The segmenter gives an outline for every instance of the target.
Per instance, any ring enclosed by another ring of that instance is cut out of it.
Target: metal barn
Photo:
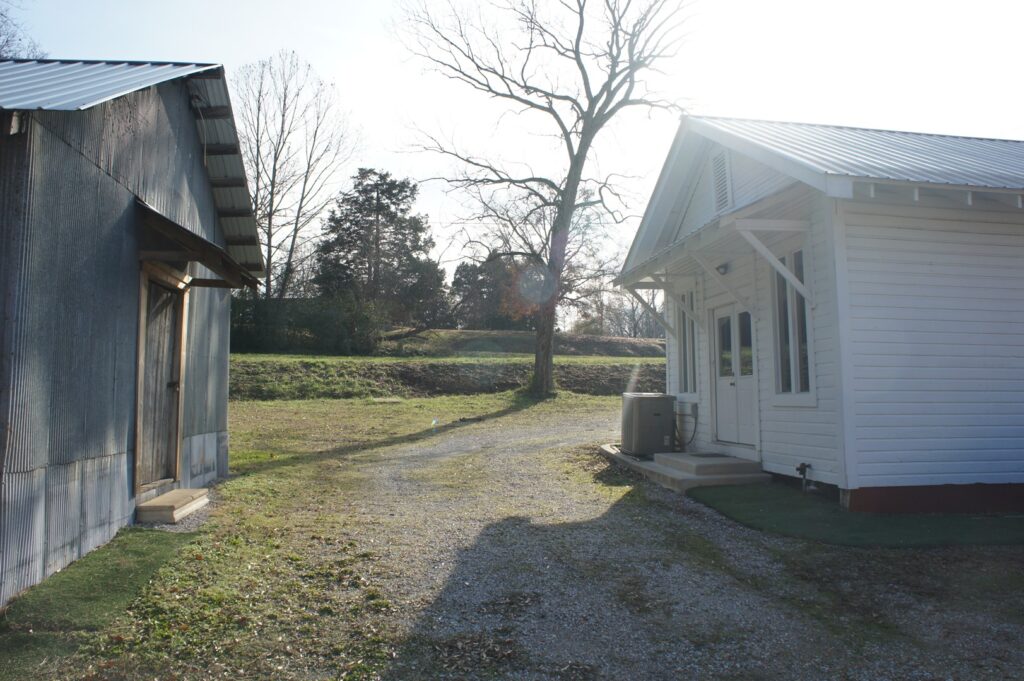
[[[227,473],[227,415],[230,287],[255,286],[263,264],[223,68],[214,64],[107,62],[39,60],[0,62],[0,548],[0,604],[112,538],[119,528],[132,523],[138,505],[174,490],[200,487]]]

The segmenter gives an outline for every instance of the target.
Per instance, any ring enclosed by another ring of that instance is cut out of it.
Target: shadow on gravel
[[[248,463],[238,472],[239,476],[255,475],[294,465],[305,464],[321,459],[340,458],[361,452],[376,450],[403,444],[411,444],[452,432],[470,425],[497,419],[528,409],[539,404],[539,400],[525,395],[518,395],[512,406],[485,414],[443,424],[406,435],[352,442],[340,447],[336,447],[302,456],[289,456]]]
[[[764,542],[757,534],[742,540],[728,536],[738,529],[732,522],[694,511],[690,501],[657,495],[615,467],[591,471],[597,484],[631,488],[601,515],[580,522],[544,523],[514,515],[487,525],[470,545],[460,550],[442,591],[420,614],[381,676],[390,680],[510,678],[570,681],[596,679],[805,679],[944,678],[948,677],[979,678],[1013,678],[1024,660],[1016,633],[1022,630],[1019,589],[1021,553],[1014,549],[873,550],[818,545],[792,540]],[[935,640],[923,632],[942,632]]]
[[[574,680],[614,678],[685,678],[685,660],[700,648],[727,635],[699,623],[679,628],[688,601],[686,588],[665,589],[646,571],[649,560],[663,567],[680,561],[670,555],[679,544],[666,545],[662,532],[645,529],[646,513],[664,513],[648,505],[642,490],[635,487],[600,516],[577,523],[540,524],[516,515],[488,525],[470,546],[460,551],[452,573],[439,595],[421,614],[408,637],[399,644],[392,664],[381,674],[384,679],[453,679],[512,678]],[[693,537],[676,538],[684,544]],[[621,477],[608,482],[622,485]]]

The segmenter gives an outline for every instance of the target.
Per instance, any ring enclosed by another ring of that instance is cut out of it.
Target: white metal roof
[[[235,123],[223,67],[218,64],[192,63],[67,60],[0,60],[0,110],[77,111],[87,109],[138,90],[179,78],[186,78],[196,115],[196,123],[205,152],[204,157],[229,255],[255,273],[261,273],[264,266]]]
[[[691,116],[683,123],[696,133],[747,153],[758,150],[778,160],[825,177],[886,180],[995,189],[1024,190],[1024,141],[979,138],[787,122]]]
[[[217,64],[155,62],[44,60],[0,60],[0,109],[13,110],[58,110],[63,111],[82,110],[137,90],[180,77],[218,68]]]

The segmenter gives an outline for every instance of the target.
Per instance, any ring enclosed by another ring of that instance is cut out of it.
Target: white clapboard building
[[[667,387],[682,404],[697,405],[692,448],[757,461],[766,472],[794,476],[800,463],[809,464],[808,477],[840,488],[843,502],[853,510],[1001,510],[1024,507],[1024,142],[818,125],[690,116],[683,119],[617,284],[630,291],[653,288],[665,290],[664,322],[668,337]]]

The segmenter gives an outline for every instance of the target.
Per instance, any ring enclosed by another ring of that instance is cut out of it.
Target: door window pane
[[[734,376],[732,352],[732,339],[731,316],[717,318],[717,323],[718,345],[718,368],[720,377],[729,377]]]
[[[738,314],[739,348],[739,371],[741,376],[749,376],[753,375],[753,362],[752,329],[751,316],[749,312],[742,312]]]

